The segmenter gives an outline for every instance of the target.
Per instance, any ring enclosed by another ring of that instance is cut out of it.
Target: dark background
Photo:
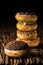
[[[30,0],[25,1],[27,0],[23,1],[19,0],[21,1],[5,1],[4,3],[4,1],[0,3],[0,29],[7,29],[11,28],[9,29],[13,28],[12,29],[16,28],[16,24],[17,22],[15,18],[15,14],[18,12],[35,12],[35,13],[38,17],[38,18],[37,22],[40,27],[43,28],[43,2],[41,1],[36,1],[38,0],[34,1],[32,0],[28,1]]]

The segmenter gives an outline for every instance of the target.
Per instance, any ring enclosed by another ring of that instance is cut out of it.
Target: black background
[[[35,12],[35,13],[38,17],[37,23],[39,23],[37,24],[43,28],[43,2],[41,1],[39,1],[35,0],[37,1],[29,0],[31,1],[27,0],[28,1],[24,0],[25,1],[21,0],[23,1],[19,0],[21,1],[18,0],[16,1],[6,1],[0,2],[0,28],[9,28],[9,25],[11,27],[15,27],[17,25],[15,25],[17,22],[15,18],[15,14],[18,12]]]

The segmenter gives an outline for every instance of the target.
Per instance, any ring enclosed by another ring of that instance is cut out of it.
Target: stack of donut
[[[17,28],[17,36],[16,40],[19,41],[23,41],[27,43],[29,47],[37,47],[38,46],[40,42],[40,38],[38,36],[37,30],[36,29],[38,28],[37,21],[38,18],[37,15],[33,14],[29,14],[28,12],[26,13],[20,12],[16,14],[15,17],[18,22],[16,26]]]
[[[16,40],[12,41],[11,41],[6,45],[4,50],[6,55],[12,57],[19,57],[24,56],[28,53],[29,49],[29,47],[37,47],[39,45],[40,41],[39,36],[38,38],[37,30],[36,30],[38,26],[37,25],[36,20],[37,22],[37,16],[33,14],[23,13],[18,13],[15,15],[15,19],[16,18],[18,22],[16,26],[17,26],[17,36]]]
[[[18,63],[16,62],[16,64],[15,64],[15,60],[14,59],[16,59],[17,62],[18,58],[20,59],[21,58],[21,60],[23,60],[22,62],[24,61],[26,64],[27,65],[27,62],[29,63],[29,62],[31,62],[31,59],[28,58],[28,60],[27,59],[24,60],[23,58],[25,58],[25,57],[29,57],[31,54],[33,58],[33,56],[36,56],[36,55],[34,55],[36,53],[38,54],[39,52],[34,52],[35,50],[33,49],[31,50],[30,47],[37,47],[39,44],[40,43],[40,38],[38,36],[37,30],[36,30],[38,26],[37,26],[37,22],[36,22],[37,21],[37,16],[35,14],[22,13],[20,12],[15,15],[16,20],[17,19],[18,22],[16,26],[17,27],[17,37],[16,40],[13,41],[11,41],[5,46],[4,51],[6,55],[7,56],[9,57],[9,59],[12,59],[14,61],[14,65],[16,65]],[[33,54],[33,55],[32,55]],[[37,55],[38,56],[38,55]],[[17,58],[17,59],[16,59]],[[25,60],[26,60],[26,61]],[[20,63],[20,62],[19,63]]]

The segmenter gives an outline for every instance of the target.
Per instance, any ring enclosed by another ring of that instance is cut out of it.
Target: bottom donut
[[[26,56],[29,50],[27,49],[29,48],[27,44],[22,41],[18,41],[14,40],[16,41],[12,41],[7,44],[4,50],[4,51],[7,56],[14,57],[19,57]]]
[[[16,50],[18,51],[11,50],[11,51],[7,49],[4,50],[6,55],[12,57],[20,57],[24,55],[29,51],[26,50]]]

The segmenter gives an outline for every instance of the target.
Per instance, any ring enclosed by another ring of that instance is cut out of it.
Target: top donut
[[[36,15],[32,13],[29,14],[28,12],[24,13],[22,12],[20,12],[15,15],[16,20],[20,22],[21,21],[31,22],[30,21],[36,22],[38,18],[37,15]]]

